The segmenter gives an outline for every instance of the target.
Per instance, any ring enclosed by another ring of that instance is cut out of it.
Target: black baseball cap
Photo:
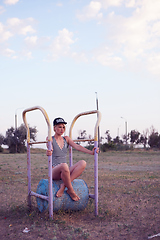
[[[61,123],[63,124],[67,124],[67,122],[65,122],[63,118],[59,117],[57,118],[55,118],[53,122],[53,126],[54,126]]]

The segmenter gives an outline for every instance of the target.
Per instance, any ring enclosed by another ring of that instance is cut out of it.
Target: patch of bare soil
[[[120,240],[142,240],[151,238],[156,240],[160,239],[157,235],[160,231],[160,156],[159,152],[108,152],[99,154],[99,216],[94,216],[94,200],[90,198],[87,208],[79,212],[65,212],[61,211],[54,213],[53,220],[49,220],[48,211],[41,213],[37,210],[36,198],[32,197],[32,208],[29,212],[27,205],[27,159],[26,154],[0,154],[0,240],[11,239],[13,240],[18,239],[55,239],[100,239],[109,240],[113,239]],[[35,191],[40,179],[47,178],[48,172],[47,165],[47,161],[45,153],[35,154],[31,155],[32,179],[32,190]],[[83,159],[87,161],[87,166],[81,178],[85,180],[88,186],[90,193],[94,193],[94,178],[93,165],[94,161],[93,157],[80,153],[74,152],[74,162]]]

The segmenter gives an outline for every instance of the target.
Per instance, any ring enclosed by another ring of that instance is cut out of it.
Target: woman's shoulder
[[[68,143],[69,143],[69,139],[71,139],[67,136],[64,136],[64,138],[67,142]]]

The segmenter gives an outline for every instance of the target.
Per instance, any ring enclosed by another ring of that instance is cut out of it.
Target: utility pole
[[[124,118],[125,124],[125,132],[126,142],[126,146],[127,144],[127,120],[125,118],[121,117],[123,120]]]
[[[16,141],[17,141],[17,130],[18,126],[17,121],[17,110],[21,109],[23,108],[17,108],[15,111],[15,127]],[[16,143],[16,154],[17,152],[17,142]]]
[[[18,107],[15,111],[15,129],[16,131],[18,126],[17,121],[17,112],[19,109],[23,109],[23,107],[19,108]]]
[[[98,127],[98,146],[100,150],[100,134],[99,125]],[[98,101],[97,92],[95,92],[96,96],[96,104],[97,110],[99,110]],[[98,114],[97,113],[97,115],[98,115]]]

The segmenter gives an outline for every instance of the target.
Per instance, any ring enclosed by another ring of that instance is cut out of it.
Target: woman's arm
[[[53,151],[53,146],[51,150],[48,150],[48,142],[46,144],[47,148],[46,154],[47,156],[51,156]],[[48,141],[48,138],[47,136],[46,140]],[[53,139],[51,142],[52,144]]]
[[[67,136],[65,136],[65,138],[68,144],[74,148],[75,149],[82,152],[87,153],[91,155],[94,155],[95,146],[92,150],[93,151],[86,149],[88,148],[85,148],[82,146],[75,143],[72,139]],[[99,153],[99,148],[97,148],[96,152]]]

